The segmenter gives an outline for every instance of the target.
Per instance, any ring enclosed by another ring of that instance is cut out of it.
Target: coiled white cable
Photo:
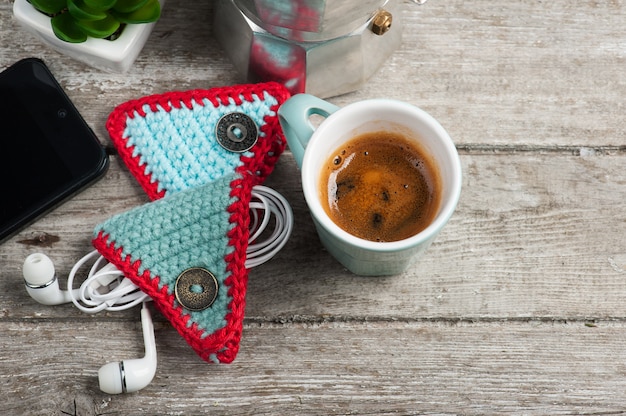
[[[250,203],[251,217],[249,244],[247,250],[247,258],[245,264],[246,268],[251,268],[256,267],[266,262],[272,258],[283,248],[291,234],[293,227],[293,214],[290,206],[286,199],[280,194],[274,190],[265,186],[257,185],[252,189],[252,199]],[[259,240],[270,223],[272,216],[274,217],[274,225],[272,234],[266,238]],[[259,213],[263,214],[260,218]]]
[[[283,248],[290,236],[293,229],[293,214],[290,206],[286,199],[273,189],[258,185],[253,187],[250,205],[250,234],[245,267],[250,268],[256,267],[266,262],[272,258]],[[72,301],[77,308],[86,313],[96,313],[103,310],[116,311],[127,309],[152,299],[143,292],[119,270],[100,255],[90,268],[86,278],[82,283],[77,294],[69,290]],[[75,277],[79,270],[89,261],[99,254],[96,249],[79,260],[70,271],[67,284],[68,288],[72,288]],[[268,227],[273,225],[273,230],[268,232]]]
[[[87,277],[78,289],[78,296],[73,291],[69,291],[72,302],[80,310],[87,313],[96,313],[104,310],[117,311],[130,308],[142,302],[150,300],[150,298],[128,279],[113,265],[107,262],[103,256],[99,256],[90,269]],[[96,249],[79,260],[70,271],[67,282],[68,288],[72,288],[74,279],[79,269],[91,259],[99,254]]]

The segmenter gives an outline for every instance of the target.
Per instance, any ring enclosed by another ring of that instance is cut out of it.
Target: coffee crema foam
[[[320,178],[320,198],[327,214],[340,228],[357,237],[376,242],[389,242],[402,240],[417,234],[428,226],[434,219],[439,208],[441,197],[441,182],[438,171],[430,157],[415,143],[398,133],[385,131],[367,133],[354,137],[335,151],[323,166]]]

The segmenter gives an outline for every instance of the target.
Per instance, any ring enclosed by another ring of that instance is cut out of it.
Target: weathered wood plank
[[[159,364],[154,382],[139,394],[110,396],[98,392],[96,371],[105,362],[141,355],[141,344],[138,324],[99,322],[97,326],[71,325],[47,321],[0,322],[0,330],[9,341],[0,352],[0,384],[4,398],[0,405],[2,414],[75,414],[82,415],[123,414],[127,415],[228,414],[293,414],[306,415],[329,414],[523,414],[527,415],[620,414],[624,411],[623,392],[626,387],[626,353],[623,347],[626,337],[624,323],[598,322],[596,328],[577,323],[544,322],[442,323],[400,322],[390,323],[321,322],[317,324],[284,325],[263,323],[247,325],[239,358],[231,365],[209,365],[199,360],[170,327],[157,325],[156,332]]]
[[[624,49],[626,38],[623,28],[626,12],[621,2],[525,1],[496,5],[486,0],[470,2],[454,1],[432,1],[421,7],[407,2],[404,13],[405,27],[403,44],[367,85],[358,91],[331,99],[341,105],[363,99],[381,96],[405,100],[423,107],[439,119],[458,144],[536,145],[541,146],[623,146],[626,129],[623,104],[626,88],[622,75],[626,56]],[[185,4],[179,0],[168,0],[162,17],[136,63],[127,74],[108,74],[88,67],[41,46],[37,39],[25,33],[16,38],[13,31],[19,29],[11,17],[10,0],[3,0],[0,5],[0,42],[4,47],[0,54],[0,66],[7,66],[19,58],[34,55],[45,59],[99,136],[105,140],[104,120],[116,104],[153,93],[228,85],[242,81],[211,34],[213,10],[212,2]]]
[[[605,2],[527,1],[499,3],[484,1],[456,1],[432,1],[421,7],[408,7],[407,22],[403,47],[382,70],[380,76],[359,94],[365,97],[381,94],[410,100],[432,112],[448,129],[458,143],[490,143],[510,146],[519,144],[596,146],[606,144],[623,145],[626,128],[622,104],[626,89],[622,74],[626,56],[624,47],[626,35],[621,28],[626,17],[626,10],[622,1]]]
[[[390,278],[364,278],[350,275],[324,251],[318,241],[302,196],[297,169],[290,154],[286,153],[268,182],[287,197],[294,209],[296,221],[293,237],[281,253],[269,263],[250,271],[248,316],[271,319],[286,318],[296,315],[316,319],[320,316],[456,318],[510,318],[543,317],[568,319],[624,317],[623,302],[626,292],[623,282],[626,266],[626,220],[623,202],[626,198],[626,154],[581,156],[563,154],[464,154],[461,158],[465,175],[462,196],[457,212],[420,263],[403,275]],[[33,306],[20,286],[20,269],[23,259],[38,247],[27,243],[43,233],[60,237],[60,241],[42,249],[56,260],[59,273],[66,274],[77,259],[91,250],[89,242],[94,225],[110,216],[145,202],[146,198],[120,163],[114,159],[111,170],[103,180],[0,247],[0,259],[7,266],[0,271],[0,300],[8,316],[30,315]],[[69,312],[38,307],[43,314],[63,315]]]

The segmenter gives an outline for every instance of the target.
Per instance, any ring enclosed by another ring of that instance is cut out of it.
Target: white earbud
[[[156,346],[153,325],[149,311],[145,304],[141,311],[141,316],[143,335],[145,346],[145,357],[138,359],[125,360],[121,362],[114,362],[106,364],[99,369],[98,374],[100,389],[104,392],[110,394],[116,394],[128,392],[136,392],[148,386],[156,374],[157,361]]]
[[[146,303],[152,299],[143,292],[118,269],[101,255],[91,267],[80,288],[64,291],[60,290],[53,263],[47,256],[41,253],[34,253],[27,257],[23,266],[23,273],[26,289],[30,296],[39,303],[46,305],[55,305],[72,302],[79,310],[89,313],[94,313],[104,310],[113,311],[127,309],[142,303],[141,317],[145,350],[145,357],[109,363],[101,367],[98,372],[99,386],[102,391],[109,394],[139,391],[149,385],[156,373],[157,361],[156,346],[153,323]],[[256,185],[253,190],[250,204],[251,214],[250,238],[245,266],[249,268],[255,267],[271,259],[286,243],[293,229],[293,216],[291,208],[285,198],[272,189]],[[72,289],[75,275],[91,259],[99,255],[98,251],[94,250],[78,261],[69,273],[67,287]],[[274,222],[274,229],[266,239],[260,238],[268,226]],[[276,217],[272,223],[270,216]]]
[[[72,302],[82,310],[91,313],[106,309],[111,310],[126,309],[144,301],[141,317],[145,347],[145,357],[106,364],[98,372],[99,382],[101,390],[106,393],[113,394],[138,391],[150,384],[156,372],[157,361],[156,356],[156,346],[153,325],[149,311],[145,304],[150,298],[135,287],[127,287],[130,283],[125,279],[117,279],[122,274],[111,266],[102,267],[98,273],[99,262],[93,267],[87,282],[78,289],[64,291],[60,289],[54,266],[50,258],[41,253],[34,253],[27,257],[23,266],[23,273],[26,289],[30,296],[36,301],[45,305],[56,305]],[[93,252],[81,259],[73,269],[68,280],[68,286],[72,285],[74,275],[80,266],[98,252]],[[108,288],[112,283],[116,283],[113,288],[102,293],[97,292],[101,288]],[[86,297],[83,292],[87,292],[91,297]],[[87,305],[81,305],[80,301]]]
[[[46,305],[56,305],[71,302],[71,295],[69,291],[63,291],[59,288],[59,284],[52,261],[45,255],[41,253],[35,253],[28,256],[24,262],[23,269],[23,273],[26,289],[30,296],[39,303]]]

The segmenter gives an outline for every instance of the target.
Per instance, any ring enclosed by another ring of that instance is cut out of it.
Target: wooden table
[[[162,17],[129,74],[106,74],[58,54],[21,30],[11,17],[11,0],[0,0],[0,68],[27,56],[44,58],[96,133],[110,148],[111,167],[105,178],[0,246],[0,413],[9,415],[262,414],[626,414],[626,85],[626,4],[621,1],[553,1],[433,0],[419,7],[406,0],[404,43],[366,86],[355,92],[330,99],[339,106],[375,96],[405,100],[426,109],[445,126],[459,148],[464,172],[463,189],[457,212],[421,262],[403,275],[387,278],[358,278],[345,271],[320,246],[305,206],[293,157],[287,151],[267,183],[288,197],[296,216],[294,236],[274,260],[251,271],[241,353],[232,365],[209,365],[201,361],[163,317],[155,316],[159,368],[152,385],[136,394],[109,396],[99,391],[95,372],[105,362],[142,356],[143,351],[138,310],[87,315],[70,306],[46,307],[32,302],[22,286],[21,265],[27,254],[42,250],[52,257],[60,275],[65,276],[75,261],[91,249],[90,236],[96,223],[148,200],[110,146],[103,122],[114,106],[127,100],[161,92],[228,85],[241,82],[210,32],[214,1],[168,0]]]

